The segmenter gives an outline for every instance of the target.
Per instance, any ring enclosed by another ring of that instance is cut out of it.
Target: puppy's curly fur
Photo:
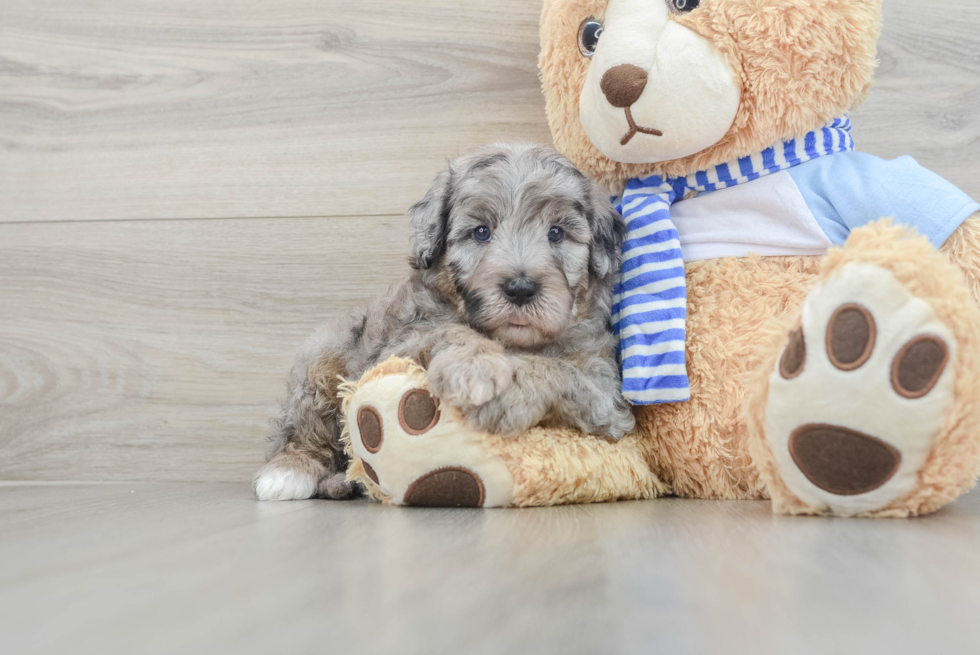
[[[425,198],[409,210],[412,230],[411,274],[374,303],[314,335],[301,350],[287,381],[288,393],[271,422],[266,464],[254,477],[254,489],[259,499],[348,498],[358,492],[344,477],[347,461],[339,441],[343,418],[336,391],[341,378],[355,379],[391,355],[414,358],[427,368],[430,390],[445,402],[460,408],[473,426],[495,434],[515,435],[539,423],[561,424],[617,439],[633,429],[635,419],[620,393],[620,378],[610,314],[614,275],[618,270],[626,226],[603,191],[554,150],[532,145],[498,145],[484,148],[454,161],[437,178]]]

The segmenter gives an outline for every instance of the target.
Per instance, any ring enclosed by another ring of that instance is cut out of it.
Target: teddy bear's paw
[[[805,302],[800,325],[792,332],[770,378],[770,388],[764,429],[784,483],[802,502],[821,511],[843,515],[873,512],[910,493],[918,484],[918,477],[953,401],[954,371],[957,343],[950,329],[940,320],[930,304],[913,295],[886,270],[870,263],[847,263],[829,281],[813,290]]]
[[[414,368],[403,373],[391,374],[365,382],[351,396],[347,411],[351,447],[356,459],[351,471],[362,469],[369,481],[361,480],[395,504],[437,507],[489,507],[510,505],[513,501],[513,479],[504,461],[487,447],[486,435],[467,429],[456,410],[444,406],[426,389],[425,372]]]

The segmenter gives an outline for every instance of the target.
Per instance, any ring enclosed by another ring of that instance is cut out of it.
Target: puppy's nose
[[[540,289],[540,284],[525,277],[513,277],[505,281],[503,285],[503,292],[508,301],[518,306],[522,306],[532,301],[536,296]]]
[[[647,73],[643,69],[631,64],[622,64],[611,68],[604,73],[599,86],[609,102],[613,107],[620,108],[630,107],[638,100],[646,86],[648,79]]]

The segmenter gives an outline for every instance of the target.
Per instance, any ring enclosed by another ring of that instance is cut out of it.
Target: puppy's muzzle
[[[509,278],[503,283],[502,288],[505,298],[510,302],[518,307],[523,306],[533,301],[537,296],[540,290],[540,283],[522,276]]]

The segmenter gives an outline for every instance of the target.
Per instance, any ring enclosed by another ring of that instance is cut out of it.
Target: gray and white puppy
[[[341,378],[358,379],[366,370],[394,355],[416,359],[427,368],[430,391],[444,402],[461,409],[472,426],[496,434],[515,435],[538,424],[561,424],[617,439],[633,429],[634,418],[622,395],[610,315],[614,276],[618,268],[626,227],[605,193],[553,149],[529,145],[495,145],[456,159],[439,175],[424,199],[409,210],[411,225],[411,273],[382,298],[317,333],[305,343],[287,380],[288,393],[273,418],[266,451],[268,463],[257,472],[252,485],[259,499],[349,498],[359,491],[344,479],[347,460],[339,441],[343,418],[336,392]]]

